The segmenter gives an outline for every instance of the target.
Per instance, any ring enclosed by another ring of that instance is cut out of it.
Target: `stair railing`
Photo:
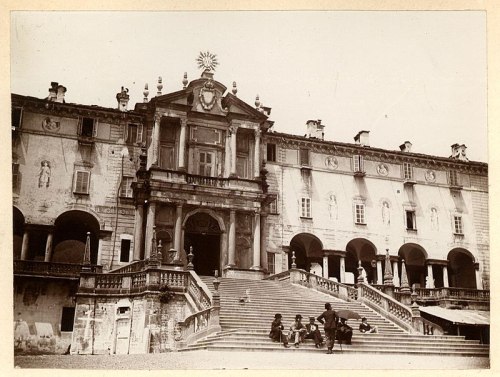
[[[417,307],[411,309],[401,303],[395,299],[365,283],[358,283],[358,300],[391,320],[406,330],[412,333],[418,332],[423,333],[422,317],[420,316],[420,312]]]
[[[263,280],[270,280],[281,281],[285,281],[290,280],[290,272],[289,270],[276,274],[274,274],[264,278]]]

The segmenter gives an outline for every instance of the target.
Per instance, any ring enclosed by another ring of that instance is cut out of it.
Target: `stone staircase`
[[[221,297],[220,323],[222,330],[198,341],[180,351],[204,349],[208,350],[314,352],[325,352],[327,349],[316,349],[312,340],[307,340],[297,348],[284,348],[282,344],[272,342],[268,335],[275,312],[283,315],[283,322],[286,330],[291,325],[296,314],[302,314],[304,324],[308,322],[309,315],[316,317],[324,311],[324,303],[330,302],[334,310],[350,309],[367,318],[369,323],[378,327],[379,332],[375,334],[363,334],[358,331],[360,320],[347,321],[354,330],[351,345],[342,344],[342,352],[353,353],[420,354],[429,355],[470,356],[489,357],[489,347],[474,340],[467,340],[463,337],[442,335],[427,335],[411,334],[366,306],[358,302],[348,302],[320,292],[286,282],[262,280],[253,280],[222,278],[219,290]],[[200,277],[213,292],[213,277]],[[245,296],[245,290],[249,290],[250,301],[242,303],[239,299]],[[336,342],[333,352],[340,352],[340,345]]]

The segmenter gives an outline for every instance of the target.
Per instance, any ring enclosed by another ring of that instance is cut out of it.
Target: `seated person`
[[[305,327],[301,322],[302,316],[298,313],[295,318],[295,321],[290,328],[291,333],[290,336],[290,340],[294,339],[294,344],[296,348],[298,348],[300,342],[303,342],[305,336],[307,331]]]
[[[318,325],[315,324],[315,317],[309,317],[309,321],[310,321],[306,326],[306,332],[305,339],[313,339],[315,343],[315,347],[318,348],[322,345],[323,341]]]
[[[271,330],[269,334],[269,337],[275,342],[283,342],[284,346],[284,347],[289,348],[288,342],[287,335],[283,333],[284,326],[283,325],[281,321],[282,319],[282,315],[278,313],[277,313],[271,325]]]
[[[362,322],[359,327],[359,331],[362,333],[377,333],[378,331],[376,326],[373,326],[373,327],[369,325],[366,318],[364,316],[362,319]]]
[[[338,339],[340,343],[349,344],[351,344],[352,334],[353,336],[353,329],[346,322],[347,320],[341,317],[339,326],[337,329],[337,339]]]

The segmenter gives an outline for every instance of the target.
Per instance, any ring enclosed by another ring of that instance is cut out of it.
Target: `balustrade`
[[[14,260],[14,274],[42,275],[46,276],[69,277],[78,278],[84,264],[56,263],[58,262],[31,261],[25,260]],[[102,266],[92,265],[85,267],[90,267],[90,272],[94,272],[98,273],[102,272]]]

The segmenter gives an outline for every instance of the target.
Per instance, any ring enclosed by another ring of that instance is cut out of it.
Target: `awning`
[[[453,324],[478,325],[490,325],[490,312],[488,311],[473,310],[463,309],[446,309],[441,307],[435,306],[431,306],[423,307],[419,307],[420,311],[444,319],[453,323]]]

